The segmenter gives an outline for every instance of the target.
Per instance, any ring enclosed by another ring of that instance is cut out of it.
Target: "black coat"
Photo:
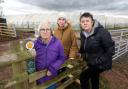
[[[81,40],[80,53],[83,54],[85,54],[84,60],[88,61],[87,62],[87,64],[89,67],[93,66],[98,68],[99,69],[103,70],[107,70],[111,69],[112,65],[112,56],[114,55],[115,51],[115,44],[111,37],[110,33],[105,29],[104,28],[102,25],[98,24],[94,29],[93,27],[94,31],[93,34],[88,37],[84,37],[86,36],[82,33],[84,32],[82,30],[80,34]]]

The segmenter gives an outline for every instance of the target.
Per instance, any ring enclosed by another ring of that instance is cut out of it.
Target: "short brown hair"
[[[80,22],[83,17],[87,17],[91,18],[92,21],[94,21],[93,16],[91,13],[86,12],[81,15],[79,21],[80,19]]]

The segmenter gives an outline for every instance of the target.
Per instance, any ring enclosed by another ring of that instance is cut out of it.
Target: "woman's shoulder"
[[[39,37],[34,40],[34,44],[36,44],[40,41],[40,37]]]
[[[61,43],[61,42],[58,38],[53,35],[52,38],[55,43]]]
[[[53,36],[55,40],[56,44],[61,45],[62,45],[61,40],[54,36]]]

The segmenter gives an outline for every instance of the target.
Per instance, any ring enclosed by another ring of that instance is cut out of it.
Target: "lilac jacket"
[[[63,47],[61,43],[58,39],[53,36],[52,37],[50,41],[47,45],[43,43],[40,37],[35,40],[34,45],[34,47],[36,51],[36,55],[35,60],[36,58],[35,63],[36,67],[36,71],[39,71],[44,69],[48,69],[52,74],[52,76],[47,76],[40,78],[42,79],[37,80],[37,84],[39,84],[43,83],[48,80],[49,80],[53,77],[57,75],[57,71],[64,62],[66,58],[65,57],[64,51]]]

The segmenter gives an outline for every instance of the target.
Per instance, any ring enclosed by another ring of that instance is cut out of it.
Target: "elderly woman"
[[[65,58],[64,51],[63,47],[61,43],[56,37],[52,35],[52,31],[51,28],[50,23],[46,22],[48,23],[42,23],[39,27],[39,37],[37,39],[36,41],[35,39],[34,46],[36,53],[35,59],[36,71],[44,70],[48,70],[46,72],[46,76],[41,78],[38,81],[37,79],[37,84],[39,84],[43,83],[48,80],[49,80],[55,76],[57,75],[57,71],[60,67],[62,63],[63,65]]]

